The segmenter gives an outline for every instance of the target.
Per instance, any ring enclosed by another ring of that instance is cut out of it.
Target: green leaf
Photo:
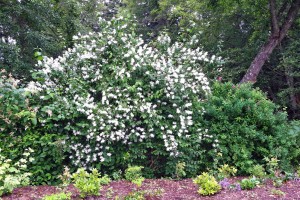
[[[31,118],[31,120],[33,124],[33,125],[37,125],[37,118],[35,117],[33,118]]]

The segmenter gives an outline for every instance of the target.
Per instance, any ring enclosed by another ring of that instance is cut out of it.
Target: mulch
[[[198,188],[192,181],[192,179],[187,179],[176,181],[177,180],[159,179],[146,179],[140,188],[133,184],[127,181],[112,181],[109,185],[103,186],[100,192],[101,196],[90,196],[85,198],[85,200],[99,200],[114,199],[117,197],[122,200],[126,195],[135,191],[144,191],[147,200],[198,200],[196,199],[211,200],[266,200],[283,199],[295,200],[300,199],[300,181],[292,180],[285,182],[281,187],[277,188],[274,187],[271,181],[266,181],[265,185],[260,185],[251,190],[246,190],[238,191],[235,189],[224,189],[216,195],[210,196],[200,196],[197,192]],[[12,194],[1,197],[4,200],[40,200],[43,196],[63,191],[59,188],[54,186],[28,186],[15,189]],[[73,185],[69,185],[65,190],[72,193],[72,200],[78,200],[80,199],[78,190]],[[280,196],[272,193],[274,189],[280,190],[286,194]],[[230,183],[234,183],[243,177],[235,177],[230,179]]]

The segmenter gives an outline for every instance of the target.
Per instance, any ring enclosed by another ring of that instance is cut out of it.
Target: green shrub
[[[41,199],[43,200],[71,200],[71,193],[66,193],[63,192],[55,194],[45,196]]]
[[[112,176],[113,180],[116,180],[117,181],[122,179],[122,171],[121,170],[117,170],[117,171],[112,172]]]
[[[175,173],[177,179],[180,179],[186,176],[185,167],[186,166],[185,162],[179,162],[176,164],[176,168]]]
[[[215,178],[207,173],[204,172],[193,180],[193,182],[199,186],[199,188],[198,193],[205,196],[209,195],[213,195],[220,191],[221,190],[221,186],[218,183]]]
[[[72,177],[74,180],[74,186],[79,190],[80,194],[81,197],[84,198],[88,196],[89,195],[94,195],[99,196],[100,194],[99,192],[102,187],[101,188],[100,179],[100,174],[99,174],[97,169],[93,169],[91,173],[86,172],[83,168],[79,168],[77,172],[72,175]]]
[[[225,165],[220,165],[222,166],[218,168],[218,178],[222,179],[227,178],[231,177],[229,176],[233,176],[237,173],[237,169],[234,167],[227,165],[229,164],[223,164]]]
[[[32,174],[30,178],[32,184],[37,185],[45,185],[43,184],[52,185],[57,185],[61,182],[58,177],[63,171],[64,160],[65,156],[63,148],[62,139],[58,134],[42,134],[34,132],[28,130],[21,136],[14,136],[11,142],[5,144],[11,148],[4,147],[5,149],[4,155],[8,156],[14,160],[19,159],[22,151],[27,148],[31,148],[35,151],[30,155],[34,158],[34,162],[28,164],[28,172]]]
[[[142,175],[142,171],[143,167],[141,166],[129,166],[125,171],[125,179],[132,182],[133,183],[134,183],[139,187],[141,186],[143,181],[144,181],[144,179]]]
[[[300,163],[300,121],[298,120],[294,120],[289,122],[289,128],[286,134],[286,136],[289,142],[293,142],[293,146],[290,147],[289,152],[287,156],[287,158],[291,160],[293,166],[298,166]],[[281,162],[283,162],[282,160],[281,158]]]
[[[23,186],[29,185],[30,181],[29,180],[29,176],[32,174],[25,172],[25,171],[27,167],[27,163],[31,162],[34,159],[28,156],[33,152],[31,148],[27,150],[23,153],[23,158],[22,158],[18,161],[12,164],[12,160],[8,159],[1,155],[1,148],[0,151],[0,196],[7,193],[11,193],[14,189],[18,187]]]
[[[36,112],[36,108],[30,106],[30,102],[28,98],[30,97],[30,93],[25,90],[19,86],[20,84],[20,80],[16,79],[10,74],[8,75],[5,70],[1,70],[0,73],[0,139],[2,144],[10,141],[15,136],[22,135],[25,131],[25,130],[34,126],[37,124]]]
[[[105,175],[101,177],[100,180],[100,184],[103,185],[108,185],[111,181],[111,179],[107,176],[109,175]]]
[[[37,91],[30,90],[30,88],[24,88],[20,87],[20,81],[14,78],[10,75],[7,75],[5,71],[1,71],[0,76],[0,146],[3,156],[11,158],[13,162],[17,162],[22,156],[24,149],[31,148],[35,151],[31,155],[34,159],[33,163],[28,163],[27,171],[33,175],[30,178],[31,183],[37,185],[47,184],[51,185],[59,183],[57,177],[60,173],[61,175],[64,156],[60,142],[63,139],[60,135],[58,130],[49,128],[49,126],[55,126],[55,124],[42,125],[41,123],[42,119],[38,111],[40,106],[36,100],[34,94]],[[49,130],[55,132],[50,134]]]
[[[209,133],[201,137],[212,137],[217,143],[221,152],[221,156],[217,157],[219,163],[225,163],[238,168],[240,173],[246,173],[250,171],[253,165],[262,163],[263,158],[270,155],[276,155],[282,162],[282,167],[290,168],[291,158],[289,155],[290,148],[294,146],[294,141],[292,141],[290,136],[287,132],[288,128],[286,113],[279,111],[277,106],[268,99],[264,93],[257,89],[253,89],[250,84],[235,85],[228,83],[223,84],[216,81],[212,87],[212,94],[208,100],[204,105],[206,111],[203,117]],[[210,150],[209,154],[217,154]]]
[[[260,182],[255,178],[250,178],[252,179],[242,179],[242,181],[240,181],[240,185],[242,190],[250,190],[256,187]]]
[[[250,173],[251,175],[259,178],[263,178],[266,177],[266,173],[264,167],[262,165],[256,164],[258,165],[254,165],[252,168],[251,170],[250,168]]]

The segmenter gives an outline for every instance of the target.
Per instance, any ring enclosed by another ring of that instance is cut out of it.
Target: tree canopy
[[[222,68],[214,68],[208,67],[204,69],[211,79],[219,77],[226,81],[232,81],[236,83],[247,82],[252,82],[268,93],[269,98],[282,105],[288,106],[292,118],[297,116],[298,108],[298,96],[297,39],[299,28],[299,19],[298,15],[300,4],[300,0],[267,0],[251,1],[241,0],[237,1],[231,0],[205,0],[201,1],[193,0],[184,1],[174,0],[126,0],[122,1],[116,0],[105,1],[95,0],[88,1],[82,0],[48,0],[44,1],[30,0],[22,0],[18,1],[2,0],[0,4],[0,66],[20,78],[31,79],[30,71],[36,68],[37,60],[42,59],[42,56],[49,56],[58,57],[62,51],[73,46],[74,42],[72,38],[78,33],[87,33],[91,31],[102,32],[97,20],[99,16],[109,19],[115,16],[131,17],[137,21],[136,29],[143,37],[147,43],[152,41],[162,32],[168,32],[173,41],[183,41],[196,35],[199,41],[197,46],[213,55],[221,56],[224,62]]]

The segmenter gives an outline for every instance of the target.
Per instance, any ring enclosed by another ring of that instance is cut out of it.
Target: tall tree
[[[290,4],[288,0],[283,1],[280,9],[278,11],[275,0],[269,0],[269,7],[271,19],[270,18],[271,24],[271,32],[268,41],[263,45],[254,59],[251,64],[243,78],[242,77],[241,83],[246,82],[256,82],[257,77],[263,66],[270,56],[275,48],[280,44],[287,34],[288,31],[291,27],[299,11],[300,7],[300,0],[293,0]]]

